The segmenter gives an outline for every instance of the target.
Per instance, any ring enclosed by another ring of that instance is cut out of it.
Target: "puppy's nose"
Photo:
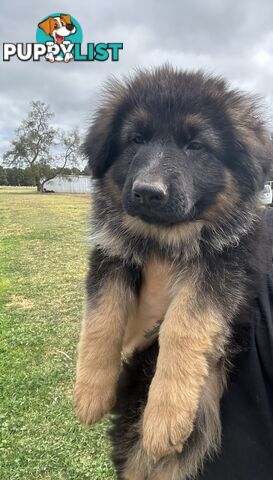
[[[70,31],[72,31],[74,29],[74,25],[72,24],[66,24],[66,28]]]
[[[152,183],[148,183],[141,181],[136,180],[133,184],[132,191],[132,195],[134,203],[142,204],[148,206],[159,206],[163,204],[167,197],[167,189],[165,185],[161,183],[157,182]]]

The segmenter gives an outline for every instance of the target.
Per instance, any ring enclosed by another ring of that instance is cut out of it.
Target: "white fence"
[[[65,175],[61,176],[58,176],[52,179],[45,182],[44,187],[46,191],[52,191],[58,193],[89,193],[93,191],[92,185],[92,181],[89,176],[81,175]]]

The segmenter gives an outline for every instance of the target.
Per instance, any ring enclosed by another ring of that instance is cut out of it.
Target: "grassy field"
[[[107,424],[101,424],[89,429],[80,426],[74,417],[71,401],[75,364],[76,347],[84,290],[84,279],[86,271],[88,248],[86,240],[89,203],[88,196],[72,195],[40,195],[31,188],[0,188],[0,325],[2,337],[1,342],[1,406],[0,419],[2,427],[0,480],[63,479],[77,479],[106,480],[115,478],[109,459],[110,449],[106,436]]]

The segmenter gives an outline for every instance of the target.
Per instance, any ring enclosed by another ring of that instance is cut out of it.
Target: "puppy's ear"
[[[125,96],[126,90],[124,86],[118,82],[111,82],[106,91],[106,100],[101,108],[97,112],[94,120],[82,148],[83,153],[87,156],[90,169],[94,178],[101,178],[113,162],[118,153],[119,133],[123,116],[126,108]]]
[[[39,23],[38,26],[40,28],[48,35],[50,35],[51,31],[52,17],[50,17],[45,20]]]
[[[269,180],[270,174],[272,173],[273,159],[273,143],[271,138],[267,129],[255,120],[253,120],[251,134],[245,135],[244,160],[248,167],[248,169],[251,175],[250,183],[253,183],[255,190],[258,191],[262,190],[266,181]]]
[[[240,94],[236,93],[232,98],[232,104],[229,111],[231,115],[236,135],[240,153],[240,164],[248,174],[249,178],[248,183],[252,190],[259,191],[263,188],[265,181],[269,179],[269,176],[272,171],[273,159],[273,143],[266,122],[264,121],[265,113],[262,108],[260,99],[248,94]]]
[[[71,16],[66,14],[60,14],[60,18],[65,21],[66,24],[70,24],[72,23],[71,20]]]
[[[264,187],[265,182],[269,180],[272,173],[273,163],[273,143],[271,138],[268,132],[261,139],[260,137],[260,142],[259,146],[254,153],[256,162],[260,167],[260,174],[258,178],[258,188],[261,189]]]

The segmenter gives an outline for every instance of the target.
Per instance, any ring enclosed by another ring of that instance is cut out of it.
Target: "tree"
[[[14,186],[18,186],[19,184],[18,177],[18,173],[19,169],[15,167],[7,169],[6,168],[7,179],[8,185]]]
[[[85,175],[91,176],[89,175],[91,175],[90,169],[88,164],[86,165],[85,166],[81,173]]]
[[[0,166],[0,185],[7,185],[8,183],[7,176],[6,172],[4,168]]]
[[[66,167],[70,166],[74,167],[78,165],[80,154],[80,135],[76,129],[67,132],[54,128],[50,123],[54,115],[50,110],[49,106],[39,101],[32,101],[31,108],[27,116],[21,123],[15,132],[15,138],[11,141],[11,145],[8,151],[3,154],[3,163],[8,166],[21,167],[28,167],[35,182],[38,191],[44,191],[44,186],[47,180],[51,179],[63,172]]]
[[[31,186],[35,185],[35,178],[33,177],[33,173],[30,167],[26,167],[22,172],[21,185],[27,186]]]

